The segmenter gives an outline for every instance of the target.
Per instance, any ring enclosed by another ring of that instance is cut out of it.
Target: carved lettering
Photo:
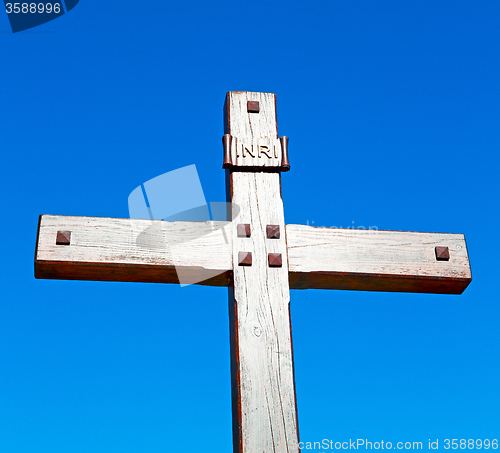
[[[240,139],[236,137],[233,137],[231,155],[232,153],[233,166],[238,167],[261,167],[276,168],[281,166],[281,145],[278,139],[262,138],[252,139]]]
[[[243,144],[242,147],[242,153],[244,158],[246,157],[246,153],[248,153],[251,157],[255,157],[253,149],[253,147],[251,144],[248,148],[247,146]]]
[[[260,158],[262,155],[263,154],[269,158],[271,158],[271,155],[269,155],[270,151],[269,146],[265,145],[259,145],[258,150],[258,157]]]

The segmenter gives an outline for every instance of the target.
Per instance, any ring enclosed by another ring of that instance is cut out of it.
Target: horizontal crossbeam
[[[35,256],[35,277],[45,279],[59,279],[105,281],[166,283],[199,283],[212,286],[228,286],[232,270],[231,225],[227,222],[168,222],[157,220],[146,220],[63,216],[43,215],[39,219],[37,246]],[[56,245],[57,231],[67,231],[71,233],[69,245]]]
[[[286,225],[288,251],[290,287],[297,289],[317,288],[322,289],[357,290],[453,294],[461,294],[472,280],[464,234],[425,233],[375,230],[325,228],[299,225]],[[436,247],[449,248],[449,260],[437,260]]]
[[[112,281],[174,283],[193,283],[212,286],[228,286],[232,275],[232,234],[229,222],[171,222],[142,220],[42,215],[40,219],[35,260],[35,274],[36,278]],[[452,234],[322,228],[298,225],[286,225],[290,289],[309,288],[461,294],[472,280],[465,240],[463,234]],[[435,247],[448,247],[450,260],[437,260]],[[58,232],[71,232],[69,244],[57,245]]]

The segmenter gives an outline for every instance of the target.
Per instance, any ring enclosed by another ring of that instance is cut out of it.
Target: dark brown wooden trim
[[[289,276],[290,286],[291,289],[327,289],[346,290],[392,292],[425,293],[444,294],[462,294],[469,284],[472,279],[464,278],[413,276],[409,277],[405,276],[374,274],[321,272],[309,272],[305,273],[295,272],[290,272]]]
[[[42,279],[76,280],[97,281],[135,282],[154,283],[179,283],[176,267],[172,266],[144,265],[107,263],[70,262],[58,261],[40,261],[35,259],[35,278]],[[203,281],[205,270],[202,268],[186,267],[181,269],[193,276],[193,280],[201,279],[195,284],[210,286],[228,286],[233,271],[228,270],[216,276],[212,276]]]

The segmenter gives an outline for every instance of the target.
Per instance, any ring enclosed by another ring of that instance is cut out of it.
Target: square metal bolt
[[[247,111],[250,113],[259,113],[260,111],[260,106],[258,101],[248,101],[247,104]]]
[[[278,225],[267,225],[266,229],[267,237],[267,238],[274,239],[279,239],[280,237],[280,226]]]
[[[250,224],[237,224],[237,236],[240,237],[250,237],[251,235],[251,233]]]
[[[268,256],[269,267],[282,267],[282,257],[280,253],[269,253]]]
[[[252,253],[250,252],[238,252],[238,262],[239,266],[251,266],[252,264]]]
[[[436,246],[435,249],[436,259],[439,261],[448,261],[450,258],[449,252],[449,248],[447,247]]]
[[[69,231],[59,231],[57,232],[56,241],[56,245],[70,245],[71,236],[71,232]]]

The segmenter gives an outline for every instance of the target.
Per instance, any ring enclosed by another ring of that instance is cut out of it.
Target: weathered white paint
[[[288,266],[286,248],[286,239],[279,173],[251,171],[246,172],[241,169],[229,175],[231,201],[240,207],[238,222],[233,222],[233,254],[234,300],[230,300],[233,312],[232,320],[233,340],[233,410],[237,411],[238,418],[235,422],[235,452],[242,453],[272,452],[277,453],[298,452],[298,437],[289,308]],[[253,140],[261,138],[276,139],[277,135],[274,94],[264,93],[230,92],[227,100],[230,129],[229,133],[238,139]],[[235,232],[239,222],[251,224],[251,238],[239,238]],[[282,268],[270,268],[268,264],[268,253],[281,253],[283,261]],[[252,252],[252,266],[239,266],[237,260],[239,251]],[[280,225],[280,239],[266,239],[266,225]],[[258,100],[260,104],[260,114],[247,113],[246,106],[248,100]]]
[[[375,230],[322,228],[302,225],[286,225],[290,272],[338,272],[387,276],[393,275],[402,276],[414,276],[470,278],[471,274],[464,234],[427,233]],[[450,249],[450,261],[436,261],[435,246],[444,246]]]
[[[63,278],[158,282],[177,283],[180,276],[184,284],[191,283],[220,286],[229,284],[232,268],[232,227],[225,222],[168,222],[160,221],[43,215],[40,224],[35,262],[38,278]],[[389,280],[393,277],[424,278],[444,283],[450,281],[448,286],[435,286],[432,292],[461,293],[471,278],[470,264],[463,234],[422,233],[410,232],[322,228],[300,225],[286,225],[290,288],[367,289],[377,291],[419,291],[426,288],[407,286],[401,279]],[[70,246],[58,246],[55,242],[57,231],[72,231]],[[435,246],[447,246],[450,251],[450,261],[437,261],[434,250]],[[362,280],[373,276],[373,285],[363,285]],[[245,191],[254,190],[255,182],[249,183]],[[278,242],[265,241],[266,246],[275,247]],[[343,274],[350,274],[350,279],[338,279]],[[99,266],[99,273],[91,269],[92,265]],[[252,241],[242,241],[249,247],[253,247]],[[236,223],[247,223],[237,218]],[[49,267],[51,273],[42,272]],[[270,187],[258,190],[275,190]]]
[[[113,275],[119,280],[127,281],[156,281],[177,283],[180,276],[182,284],[199,283],[207,279],[224,273],[231,269],[231,234],[229,222],[167,222],[159,220],[145,220],[62,216],[42,215],[40,221],[35,261],[35,266],[43,277],[44,266],[56,269],[54,276],[49,278],[67,278],[66,272],[74,278],[113,280]],[[71,231],[71,244],[67,246],[56,244],[57,231]],[[72,270],[76,267],[81,274],[73,276]],[[96,274],[99,265],[101,275]],[[168,273],[171,268],[174,272]]]
[[[249,168],[227,173],[231,200],[241,208],[238,218],[230,225],[220,222],[174,222],[41,215],[35,260],[35,275],[40,278],[57,278],[178,283],[178,270],[184,271],[188,282],[212,285],[230,285],[231,333],[235,453],[289,453],[298,451],[298,438],[289,309],[289,281],[292,288],[368,289],[381,291],[462,292],[470,281],[470,267],[463,235],[380,231],[341,230],[292,225],[285,227],[279,174],[267,168],[261,173],[254,167],[275,165],[275,161],[264,165],[253,162]],[[235,137],[234,144],[276,143],[277,133],[275,95],[268,93],[230,92],[227,99],[226,112],[227,117],[226,132]],[[435,258],[434,246],[449,246],[451,260],[438,262]],[[267,259],[268,253],[282,253],[282,268],[269,268]],[[57,231],[71,231],[71,245],[55,245]],[[240,251],[253,253],[252,266],[238,266],[237,257]],[[236,234],[237,223],[250,223],[251,238],[239,238]],[[269,224],[280,225],[281,239],[266,239],[266,228]],[[260,102],[260,113],[247,113],[248,100]]]
[[[351,229],[322,228],[299,225],[286,225],[287,234],[290,280],[290,287],[303,289],[310,288],[417,292],[461,294],[471,281],[471,274],[465,239],[462,234],[447,234]],[[435,253],[435,246],[449,247],[450,261],[437,261]]]

